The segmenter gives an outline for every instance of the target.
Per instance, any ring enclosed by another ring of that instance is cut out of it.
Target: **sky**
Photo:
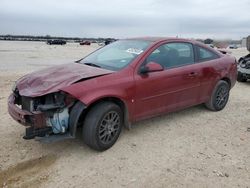
[[[108,37],[121,38],[147,36],[164,36],[190,38],[237,39],[250,35],[250,0],[132,0],[74,0],[0,0],[0,34],[31,35],[44,35],[74,37]]]

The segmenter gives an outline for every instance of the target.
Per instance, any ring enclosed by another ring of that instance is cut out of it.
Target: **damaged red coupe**
[[[14,86],[8,101],[8,112],[18,122],[26,126],[25,139],[38,138],[42,141],[51,141],[75,137],[79,127],[82,127],[83,141],[92,148],[101,151],[110,148],[117,140],[123,126],[129,128],[132,123],[144,119],[196,105],[204,103],[206,107],[214,111],[222,110],[228,102],[230,89],[235,85],[237,70],[237,63],[234,57],[219,52],[196,41],[176,38],[136,38],[132,39],[119,40],[92,53],[86,57],[74,63],[56,66],[26,75],[18,80]]]

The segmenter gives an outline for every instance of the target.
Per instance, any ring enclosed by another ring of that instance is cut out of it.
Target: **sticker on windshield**
[[[138,55],[142,53],[144,51],[140,49],[130,48],[126,50],[126,52]]]

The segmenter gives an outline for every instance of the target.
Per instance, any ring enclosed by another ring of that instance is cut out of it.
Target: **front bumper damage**
[[[31,139],[37,136],[43,137],[44,136],[52,133],[52,128],[47,126],[46,122],[46,118],[44,113],[38,111],[34,113],[32,113],[26,110],[24,110],[18,107],[15,103],[15,98],[14,94],[11,94],[8,99],[8,111],[10,115],[14,120],[23,125],[27,127],[25,136],[22,138],[27,139]]]
[[[240,67],[239,65],[238,67],[238,72],[239,72],[246,76],[250,77],[250,69]]]
[[[250,54],[249,54],[245,56],[240,58],[239,61],[239,63],[237,67],[238,71],[238,73],[241,73],[244,77],[249,78],[250,78]]]
[[[80,103],[80,108],[74,109],[73,102],[74,104],[74,99],[71,99],[68,101],[69,98],[60,99],[60,101],[65,100],[69,102],[63,103],[53,103],[38,105],[35,110],[28,110],[24,109],[25,105],[27,109],[27,103],[22,104],[20,101],[20,97],[22,100],[22,97],[14,92],[9,96],[8,101],[8,111],[11,117],[16,121],[21,124],[25,126],[26,128],[25,134],[23,138],[26,139],[31,139],[35,138],[40,141],[45,142],[52,142],[69,138],[75,138],[76,128],[78,125],[78,121],[80,117],[79,115],[77,118],[76,114],[79,110],[83,111],[87,107],[82,103]],[[73,113],[70,114],[75,118],[69,118],[70,115],[69,110],[70,108]],[[62,124],[66,124],[63,128]],[[33,105],[33,100],[31,104]]]

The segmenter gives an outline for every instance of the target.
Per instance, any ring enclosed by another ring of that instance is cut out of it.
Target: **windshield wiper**
[[[102,67],[98,65],[93,63],[83,63],[90,66],[97,67],[101,68]]]

